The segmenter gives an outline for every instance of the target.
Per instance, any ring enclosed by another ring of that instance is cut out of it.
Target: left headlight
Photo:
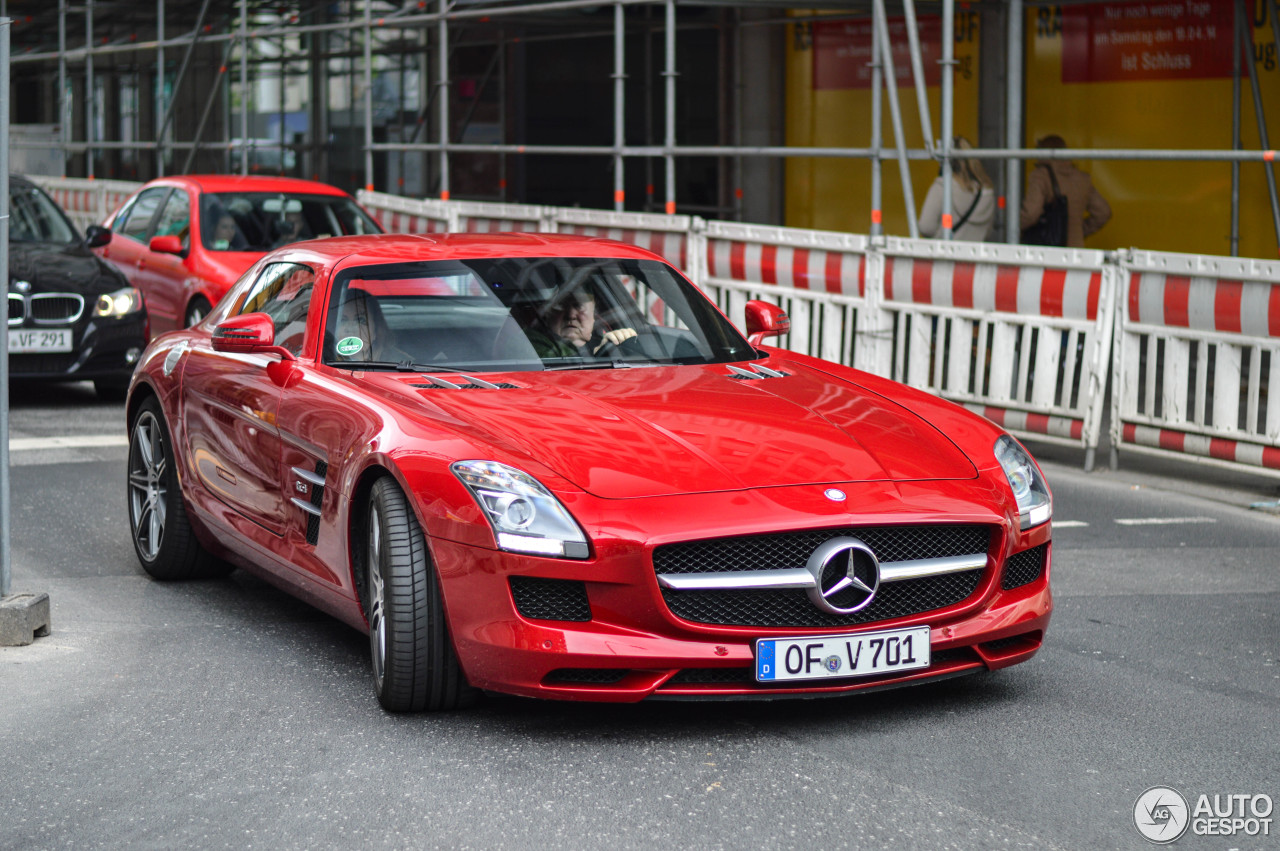
[[[494,461],[468,460],[452,463],[451,470],[468,489],[481,507],[494,530],[499,547],[504,550],[567,558],[588,558],[589,547],[584,534],[567,510],[552,493],[534,478],[515,468]]]
[[[1013,437],[1005,435],[996,440],[994,453],[1004,472],[1015,497],[1019,513],[1020,528],[1024,530],[1040,525],[1052,518],[1052,501],[1046,482],[1031,457]]]
[[[101,295],[96,304],[93,315],[97,317],[112,318],[119,318],[140,311],[143,305],[143,299],[140,291],[134,288],[123,288],[114,292]]]

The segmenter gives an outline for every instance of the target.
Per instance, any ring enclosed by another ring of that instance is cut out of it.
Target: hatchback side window
[[[164,206],[155,227],[154,236],[172,235],[179,237],[184,251],[190,248],[190,207],[187,193],[181,189],[175,189]]]
[[[151,222],[161,201],[170,190],[167,186],[144,190],[122,214],[124,220],[115,222],[113,231],[141,243],[146,243]]]
[[[315,281],[315,273],[309,266],[293,263],[274,263],[265,267],[239,307],[231,312],[235,315],[256,312],[265,313],[272,318],[275,331],[275,345],[282,346],[296,356],[301,354],[305,336],[306,320]]]

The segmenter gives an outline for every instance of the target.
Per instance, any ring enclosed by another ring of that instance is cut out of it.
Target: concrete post
[[[0,646],[29,645],[35,637],[48,635],[50,631],[49,600],[47,594],[9,594],[12,579],[11,560],[11,504],[10,495],[8,339],[7,331],[0,349]],[[10,54],[11,18],[0,18],[0,144],[0,268],[9,268],[9,204]],[[7,330],[8,302],[7,296],[0,311]]]

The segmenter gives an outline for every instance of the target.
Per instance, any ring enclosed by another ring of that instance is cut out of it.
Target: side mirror
[[[766,338],[773,337],[788,333],[792,329],[789,317],[779,306],[759,300],[751,300],[745,305],[746,327],[749,341],[753,346],[758,345]]]
[[[85,230],[85,243],[88,248],[95,248],[102,247],[110,243],[112,238],[112,232],[110,228],[99,225],[89,225]]]
[[[180,239],[177,235],[162,235],[152,237],[149,243],[149,247],[151,251],[159,253],[165,253],[177,255],[181,255],[185,252]]]
[[[294,355],[288,350],[274,344],[275,329],[271,317],[263,313],[250,313],[230,318],[213,329],[212,346],[215,351],[227,353],[252,353],[277,354],[284,360],[295,360]]]

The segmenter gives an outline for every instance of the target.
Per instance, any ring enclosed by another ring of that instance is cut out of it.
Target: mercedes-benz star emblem
[[[880,573],[878,560],[869,546],[856,538],[840,537],[828,540],[818,547],[809,558],[805,568],[814,576],[815,586],[807,591],[809,598],[819,610],[838,615],[847,615],[862,609],[871,602],[879,586]]]

